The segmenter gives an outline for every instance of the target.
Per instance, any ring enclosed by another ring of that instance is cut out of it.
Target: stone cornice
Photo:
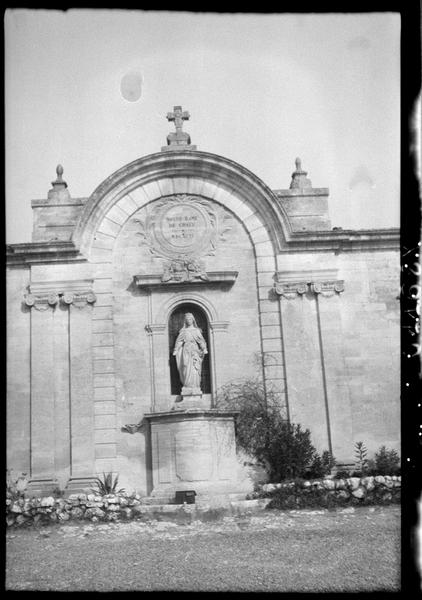
[[[31,208],[46,207],[52,207],[75,206],[83,206],[88,199],[87,197],[83,198],[70,198],[70,197],[64,201],[60,201],[52,199],[46,198],[48,199],[35,199],[31,200]]]
[[[218,271],[205,273],[207,278],[196,278],[188,280],[184,279],[180,280],[163,281],[163,276],[160,274],[142,274],[134,276],[134,281],[137,287],[143,288],[164,287],[168,288],[176,286],[198,284],[233,284],[237,278],[238,272],[236,271]]]
[[[144,414],[143,418],[147,421],[152,422],[163,421],[168,422],[186,420],[199,420],[211,418],[218,420],[234,419],[240,411],[211,408],[209,409],[197,408],[182,410],[157,412]]]
[[[85,293],[91,290],[93,285],[93,279],[87,278],[88,279],[72,280],[48,281],[31,282],[29,288],[30,293],[36,295],[52,293],[54,292],[58,294],[73,293]]]
[[[27,265],[45,263],[54,263],[87,262],[86,258],[81,254],[79,250],[72,241],[51,241],[47,242],[34,242],[18,244],[11,244],[6,246],[6,262],[7,266],[20,265]]]
[[[291,232],[286,238],[285,245],[278,251],[281,253],[304,252],[327,251],[332,251],[337,254],[341,252],[360,251],[400,250],[400,231],[397,227],[389,229],[353,230],[335,230],[304,232]]]
[[[316,196],[325,196],[329,195],[329,188],[318,188],[309,187],[305,188],[281,189],[276,189],[272,190],[277,197],[277,198],[290,197],[307,196],[305,197]]]

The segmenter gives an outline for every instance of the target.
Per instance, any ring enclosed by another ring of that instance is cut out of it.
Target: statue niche
[[[177,307],[170,316],[169,327],[169,341],[171,388],[171,395],[194,396],[211,393],[209,359],[208,326],[206,315],[197,305],[187,303]]]

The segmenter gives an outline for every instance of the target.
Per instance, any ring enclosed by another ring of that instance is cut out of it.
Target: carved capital
[[[51,291],[43,293],[27,293],[24,297],[24,301],[27,306],[40,311],[45,311],[50,307],[55,307],[60,302],[65,305],[73,304],[79,308],[83,308],[87,303],[91,304],[96,301],[96,295],[90,290],[83,292],[68,292],[58,293],[54,291]]]
[[[311,283],[311,290],[316,294],[320,294],[325,297],[330,297],[338,293],[338,294],[344,291],[344,280],[338,280],[334,281],[315,282]]]
[[[308,289],[307,283],[303,281],[299,282],[277,282],[275,285],[275,292],[279,295],[284,297],[288,299],[293,299],[306,293]]]
[[[56,292],[51,292],[47,294],[37,295],[29,293],[24,296],[24,300],[26,305],[30,307],[33,307],[37,310],[42,311],[46,311],[50,307],[56,306],[59,300],[59,296]]]
[[[79,309],[83,308],[88,304],[92,304],[97,300],[96,296],[94,292],[89,290],[85,292],[64,292],[61,298],[61,303],[65,305],[72,305]]]
[[[227,333],[228,329],[230,322],[228,321],[210,321],[210,327],[213,332],[222,331]]]

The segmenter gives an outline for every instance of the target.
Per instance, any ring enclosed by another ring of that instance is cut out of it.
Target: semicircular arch
[[[178,151],[171,159],[164,153],[150,155],[127,165],[112,175],[97,188],[87,202],[73,238],[83,254],[89,256],[97,231],[116,238],[122,226],[135,212],[147,204],[163,196],[178,194],[189,194],[202,196],[221,204],[230,210],[245,224],[254,244],[271,242],[273,256],[289,235],[290,227],[287,215],[271,190],[255,175],[233,161],[208,153],[193,151]]]

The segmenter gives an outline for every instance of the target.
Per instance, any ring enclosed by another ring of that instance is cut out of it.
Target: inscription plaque
[[[176,460],[176,474],[179,479],[185,481],[201,481],[210,479],[212,474],[212,451],[210,437],[209,424],[205,422],[202,426],[198,424],[187,431],[179,431],[175,434]]]
[[[171,207],[164,211],[161,218],[161,226],[158,233],[162,235],[157,236],[164,244],[168,244],[184,251],[188,250],[192,246],[197,246],[204,238],[207,235],[210,224],[206,214],[196,207],[185,203],[180,203],[179,205]]]
[[[142,238],[142,243],[148,246],[152,254],[156,257],[176,262],[192,264],[203,256],[215,254],[216,246],[219,240],[225,240],[224,234],[231,229],[231,216],[223,209],[201,197],[180,194],[163,198],[153,203],[144,218],[134,219],[138,226],[137,235]]]

